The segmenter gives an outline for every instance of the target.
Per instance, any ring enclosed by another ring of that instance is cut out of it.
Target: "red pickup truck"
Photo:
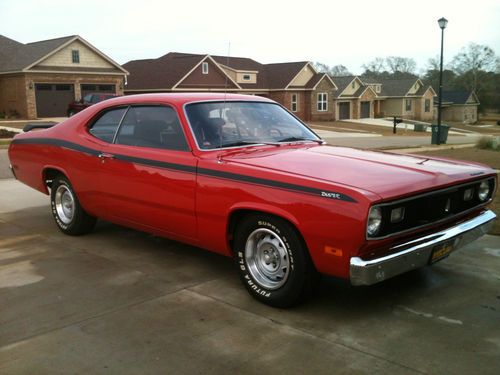
[[[72,102],[68,106],[67,114],[69,118],[70,117],[88,107],[99,102],[116,97],[118,95],[107,93],[91,93],[84,96],[81,100]]]

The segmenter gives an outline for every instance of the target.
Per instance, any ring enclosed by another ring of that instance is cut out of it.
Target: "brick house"
[[[478,108],[480,104],[479,100],[474,91],[442,91],[442,121],[454,121],[471,124],[476,123],[478,119]],[[438,97],[434,97],[434,105],[435,109],[434,114],[435,119],[437,119],[438,101]]]
[[[379,99],[375,106],[375,117],[386,117],[397,116],[406,119],[426,121],[433,121],[434,115],[433,100],[436,94],[432,87],[424,84],[419,78],[383,80],[379,79],[377,80],[361,78],[364,84],[372,88]]]
[[[78,100],[87,93],[94,92],[104,92],[122,95],[124,83],[128,72],[118,64],[82,38],[76,35],[24,44],[0,35],[0,112],[9,115],[16,114],[22,118],[33,119],[39,117],[52,117],[65,116],[68,104],[74,100]]]
[[[263,64],[249,58],[191,54],[172,52],[156,59],[136,60],[130,61],[122,66],[131,73],[125,88],[125,94],[161,92],[201,92],[205,91],[222,92],[234,92],[268,97],[280,103],[305,121],[326,120],[334,120],[336,116],[333,93],[337,88],[331,78],[326,74],[317,72],[311,63],[306,61],[285,63]]]

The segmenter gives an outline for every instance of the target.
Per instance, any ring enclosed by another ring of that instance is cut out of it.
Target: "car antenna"
[[[224,104],[226,100],[227,91],[228,79],[228,74],[226,73],[224,91]],[[226,58],[226,67],[229,67],[229,63],[230,51],[231,43],[229,40],[228,45],[228,50]]]
[[[223,112],[225,108],[226,104],[227,91],[228,79],[228,75],[226,71],[225,73],[225,77],[224,94],[224,98],[223,105],[220,111],[220,115],[223,120]],[[228,45],[228,50],[226,58],[226,67],[229,67],[229,63],[230,51],[231,43],[229,40]],[[222,148],[222,125],[219,130],[219,149]]]

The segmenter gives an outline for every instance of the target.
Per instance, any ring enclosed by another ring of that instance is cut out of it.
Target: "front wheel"
[[[310,296],[313,292],[318,280],[318,275],[313,265],[306,247],[302,240],[293,227],[288,222],[276,217],[262,214],[248,216],[242,220],[236,229],[234,247],[234,257],[242,282],[253,297],[266,304],[276,307],[290,307],[303,301]]]
[[[85,234],[91,231],[96,223],[96,219],[88,214],[81,206],[77,197],[69,181],[64,176],[58,176],[53,180],[51,188],[51,207],[53,216],[58,227],[63,233],[70,235],[80,235]]]

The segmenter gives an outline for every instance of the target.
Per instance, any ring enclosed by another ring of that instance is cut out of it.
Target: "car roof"
[[[235,94],[213,93],[157,93],[153,94],[147,94],[127,95],[107,100],[107,105],[113,104],[114,105],[124,104],[166,102],[178,105],[182,105],[188,103],[202,101],[225,101],[223,100],[232,101],[253,101],[275,103],[271,100],[263,97],[252,95]]]

